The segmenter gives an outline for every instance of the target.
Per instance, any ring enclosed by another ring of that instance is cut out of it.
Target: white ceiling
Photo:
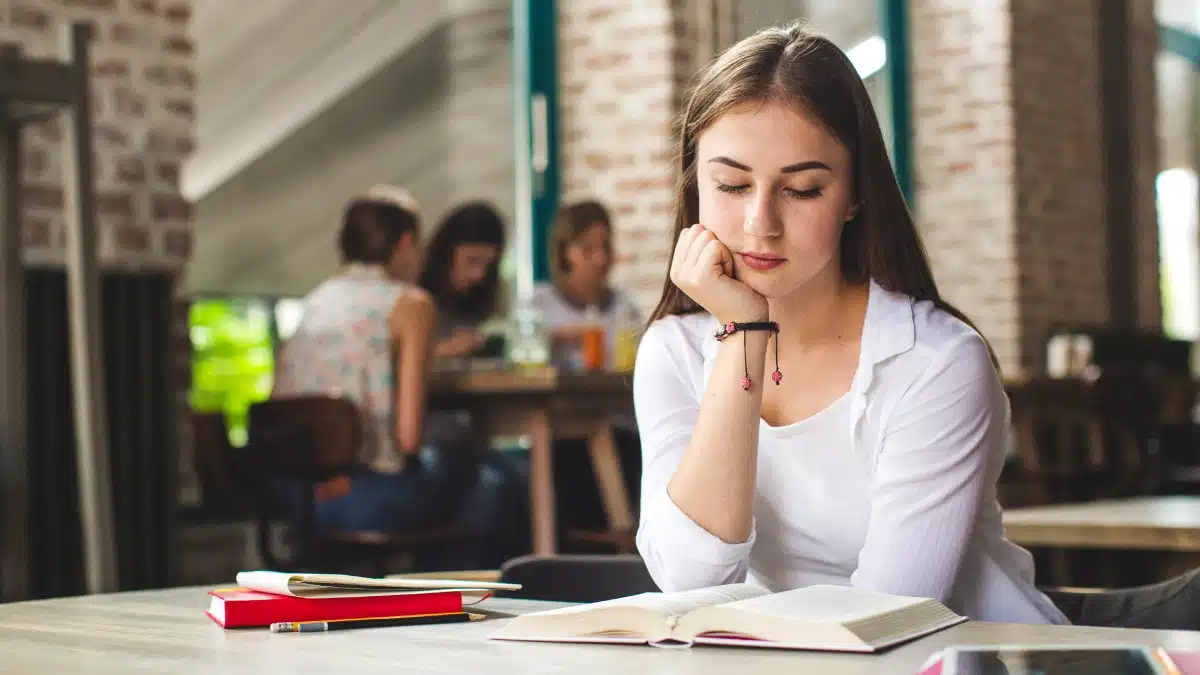
[[[449,169],[447,108],[454,90],[498,74],[505,80],[509,69],[508,0],[195,0],[198,92],[197,152],[184,169],[183,192],[197,203],[195,244],[185,283],[190,291],[277,295],[301,295],[336,266],[335,225],[347,197],[377,181],[402,184],[422,196],[423,208],[460,196]],[[472,71],[478,78],[454,77],[452,60],[474,53],[458,45],[486,41],[489,49]],[[469,26],[481,26],[496,16],[503,20],[501,35],[455,29],[467,15]],[[505,160],[502,152],[475,163],[483,168]],[[508,114],[508,93],[499,92],[500,107]],[[496,131],[507,135],[512,123],[501,121]]]
[[[195,0],[193,25],[197,54],[197,151],[183,169],[184,195],[198,201],[380,69],[436,25],[443,18],[444,2],[419,2],[388,0]]]

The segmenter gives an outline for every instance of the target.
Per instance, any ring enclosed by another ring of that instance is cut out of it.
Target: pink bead
[[[779,385],[783,377],[781,372],[777,368],[772,374],[772,378],[775,383]]]
[[[752,381],[748,376],[744,376],[741,382],[743,390],[749,390],[752,385]]]
[[[731,334],[735,332],[736,328],[735,323],[731,322],[726,325],[726,333]]]

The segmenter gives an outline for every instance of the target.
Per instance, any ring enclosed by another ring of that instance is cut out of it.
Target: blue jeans
[[[508,466],[503,457],[491,452],[480,455],[467,451],[427,448],[409,460],[402,472],[391,474],[360,468],[349,473],[351,484],[348,493],[315,504],[315,526],[317,530],[370,531],[400,533],[414,532],[442,525],[464,527],[467,535],[461,542],[448,545],[430,566],[442,569],[494,568],[512,555],[521,553],[519,524],[527,512],[523,507],[525,490],[517,473]],[[308,484],[291,484],[283,487],[282,495],[292,514],[299,517]]]
[[[366,468],[357,469],[349,474],[351,486],[346,494],[317,503],[315,511],[317,529],[345,531],[372,531],[396,533],[414,532],[453,521],[463,507],[465,498],[477,478],[478,472],[472,458],[466,457],[466,453],[449,453],[427,448],[409,460],[400,473],[379,473]]]

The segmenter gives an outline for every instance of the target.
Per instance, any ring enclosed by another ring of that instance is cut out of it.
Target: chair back
[[[304,561],[317,555],[314,490],[315,484],[340,474],[355,465],[362,436],[362,424],[356,404],[348,400],[329,396],[311,395],[273,399],[251,405],[248,414],[247,470],[253,475],[253,483],[259,486],[254,496],[257,521],[258,552],[270,569],[302,569]],[[288,522],[293,551],[288,558],[275,554],[272,538],[273,523],[278,521]],[[278,491],[280,480],[297,484],[300,504],[290,504]]]
[[[501,582],[522,584],[522,590],[498,594],[525,599],[566,602],[596,602],[649,592],[659,591],[640,556],[629,554],[622,555],[583,554],[579,555],[524,556],[510,560],[501,567]]]
[[[218,413],[192,411],[189,415],[189,421],[192,437],[193,465],[202,487],[205,491],[220,492],[231,491],[234,487],[232,472],[228,464],[228,455],[231,450],[224,414]]]
[[[363,434],[362,423],[357,406],[348,399],[327,396],[312,395],[273,399],[250,406],[248,424],[248,445],[256,455],[259,470],[312,481],[321,481],[356,464]]]
[[[1038,379],[1009,387],[1020,472],[1019,478],[1036,489],[1023,500],[1006,500],[1005,507],[1083,501],[1157,493],[1162,471],[1158,463],[1158,446],[1166,428],[1179,416],[1179,410],[1188,404],[1172,390],[1170,378],[1162,375],[1133,372],[1105,372],[1097,379]]]

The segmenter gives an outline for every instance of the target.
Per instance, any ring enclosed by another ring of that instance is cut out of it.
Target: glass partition
[[[1158,0],[1156,10],[1160,24],[1160,51],[1156,63],[1159,152],[1160,163],[1156,183],[1160,268],[1160,286],[1164,330],[1170,337],[1194,341],[1200,339],[1200,194],[1197,172],[1200,168],[1200,43],[1196,28],[1200,27],[1200,5],[1191,0]]]

